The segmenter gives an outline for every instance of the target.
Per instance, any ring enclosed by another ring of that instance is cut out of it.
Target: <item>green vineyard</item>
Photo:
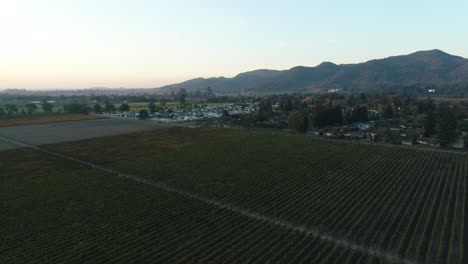
[[[466,263],[467,255],[466,245],[467,237],[466,223],[468,162],[466,153],[323,140],[299,136],[275,135],[270,133],[232,130],[178,128],[45,146],[44,149],[92,163],[95,168],[36,150],[21,149],[0,152],[1,186],[0,263],[400,263]],[[114,176],[113,170],[142,180],[136,181]],[[103,171],[100,166],[113,171]]]

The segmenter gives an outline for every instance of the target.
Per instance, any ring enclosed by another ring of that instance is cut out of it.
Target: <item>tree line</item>
[[[43,101],[42,101],[38,104],[34,103],[30,103],[25,105],[25,108],[20,109],[17,105],[13,104],[7,104],[3,107],[0,107],[0,116],[24,115],[28,114],[29,115],[33,114],[39,111],[39,109],[43,109],[41,110],[46,113],[50,113],[53,112],[54,106],[53,104],[45,100]]]
[[[430,98],[422,99],[407,96],[371,95],[362,93],[351,95],[336,94],[312,95],[272,95],[254,98],[258,106],[257,112],[247,116],[240,116],[230,117],[223,114],[223,119],[239,125],[250,126],[262,126],[286,128],[302,132],[312,129],[320,129],[330,127],[336,127],[358,123],[365,123],[372,121],[388,130],[392,127],[399,127],[403,124],[409,124],[422,130],[422,136],[435,139],[440,145],[445,146],[451,143],[457,136],[460,131],[468,131],[468,103],[464,102],[451,103],[443,102],[439,103]]]

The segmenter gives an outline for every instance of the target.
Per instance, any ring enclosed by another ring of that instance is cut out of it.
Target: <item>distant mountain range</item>
[[[242,73],[232,78],[219,77],[215,78],[199,78],[186,81],[181,83],[169,85],[160,88],[160,92],[166,93],[184,88],[190,92],[201,90],[211,87],[213,91],[220,94],[259,93],[314,92],[321,92],[333,89],[341,89],[355,91],[365,91],[395,87],[424,86],[449,87],[468,87],[468,60],[461,57],[448,54],[440,50],[431,50],[427,51],[419,51],[412,54],[379,59],[357,64],[343,64],[339,65],[329,62],[325,62],[315,67],[308,67],[300,66],[281,71],[263,69]]]

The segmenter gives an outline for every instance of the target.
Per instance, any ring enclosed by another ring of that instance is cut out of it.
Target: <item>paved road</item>
[[[39,145],[56,143],[86,139],[98,137],[117,135],[135,132],[173,127],[175,124],[166,124],[148,120],[146,121],[126,119],[116,119],[110,118],[108,119],[87,120],[79,121],[54,123],[22,126],[4,127],[0,127],[0,137],[5,137],[32,145]],[[0,140],[0,150],[16,148],[17,146],[7,142]]]

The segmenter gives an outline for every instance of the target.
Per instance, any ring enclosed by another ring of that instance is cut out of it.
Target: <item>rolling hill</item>
[[[343,64],[339,65],[329,62],[324,62],[315,67],[308,67],[300,66],[282,71],[262,69],[239,74],[232,78],[219,77],[215,78],[198,78],[179,83],[161,87],[160,91],[166,93],[184,88],[188,91],[194,91],[210,87],[218,94],[235,94],[245,92],[273,93],[292,92],[319,92],[331,89],[348,89],[356,91],[367,91],[390,87],[426,86],[433,85],[440,87],[468,86],[468,59],[446,53],[440,50],[430,50],[428,51],[419,51],[408,55],[394,56],[382,59],[378,59],[356,64]]]

